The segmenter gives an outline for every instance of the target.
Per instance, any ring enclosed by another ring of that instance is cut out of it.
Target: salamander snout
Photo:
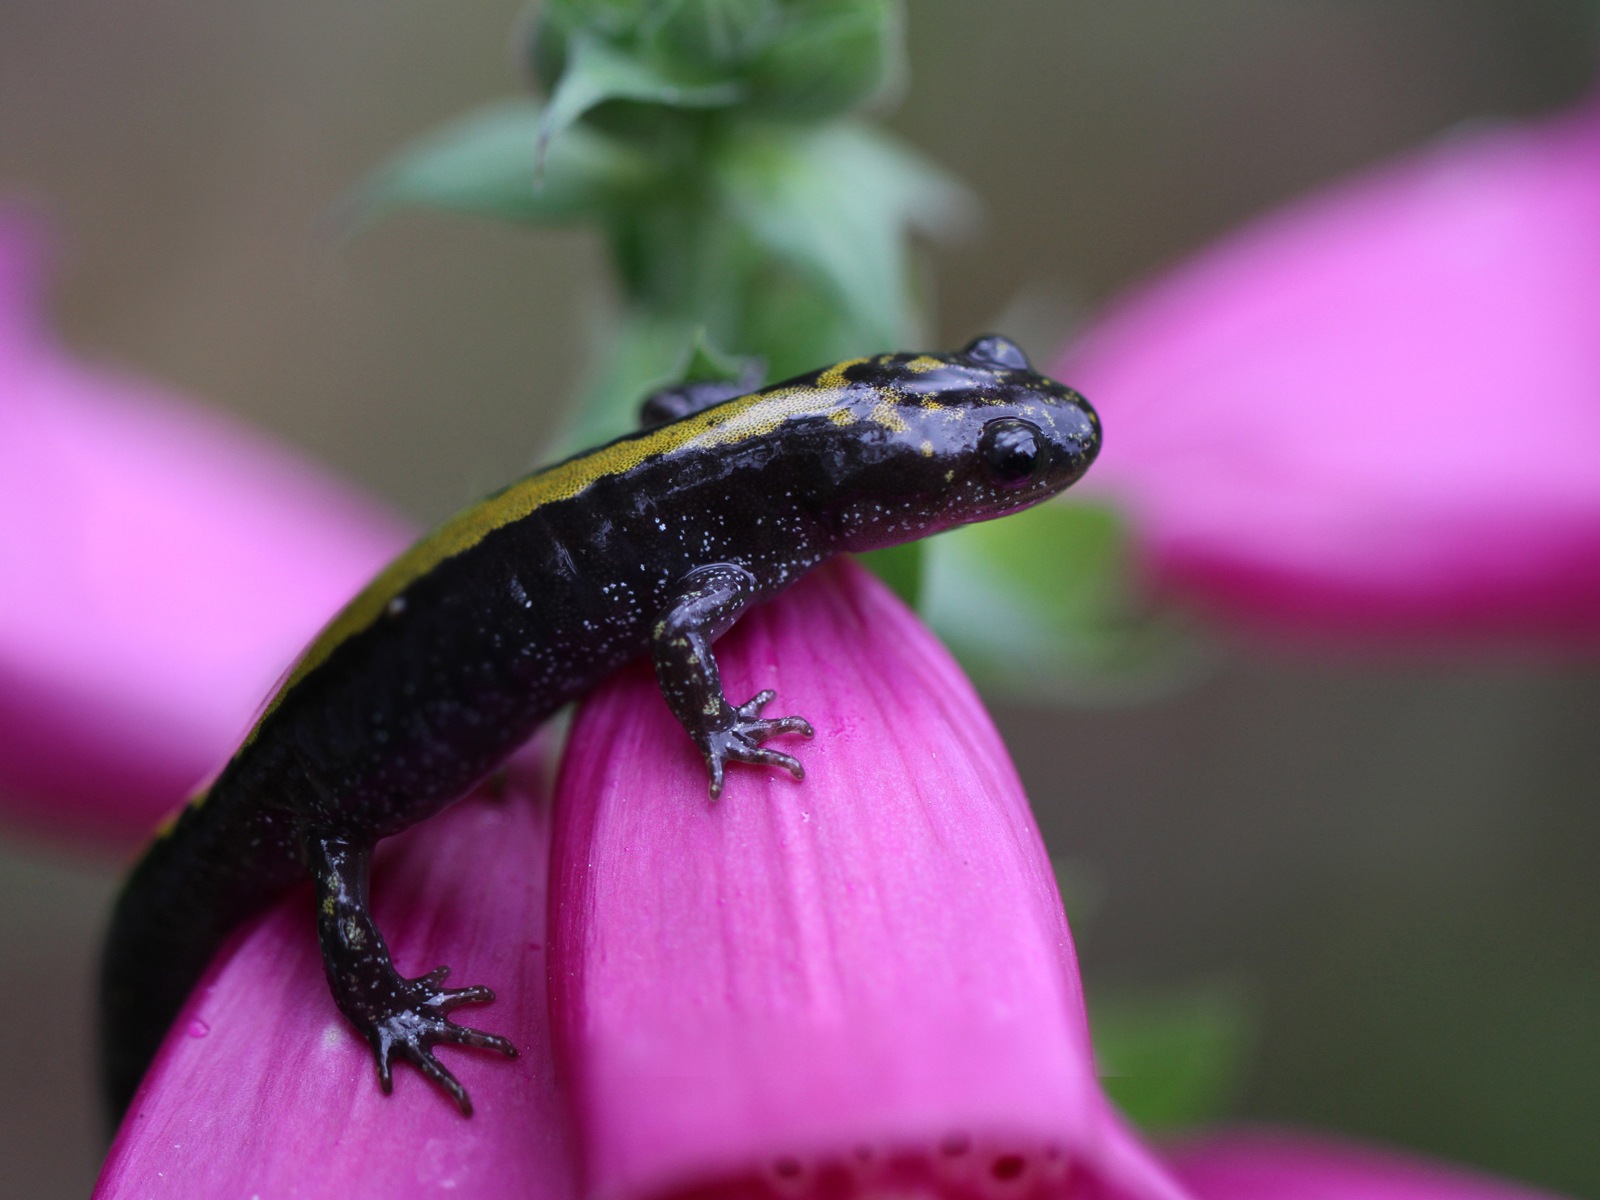
[[[1065,489],[1083,476],[1100,450],[1101,432],[1097,416],[1084,398],[1066,387],[1035,373],[1019,371],[1006,385],[1002,401],[972,414],[982,424],[976,439],[977,488],[990,494],[993,510],[1010,511],[1042,500]]]
[[[1079,393],[1034,370],[1019,347],[1005,338],[990,334],[951,354],[898,354],[862,363],[849,379],[861,388],[849,418],[833,421],[840,431],[834,451],[849,468],[840,473],[842,545],[850,549],[867,549],[1014,512],[1058,494],[1083,476],[1100,450],[1101,430],[1095,411]]]
[[[1061,487],[1065,487],[1081,478],[1098,455],[1102,442],[1102,432],[1097,414],[1082,396],[1068,388],[1057,385],[1062,395],[1058,402],[1048,406],[1053,437],[1053,467],[1062,477]]]

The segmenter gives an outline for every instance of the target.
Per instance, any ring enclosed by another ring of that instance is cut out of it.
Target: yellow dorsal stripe
[[[785,422],[799,416],[828,412],[844,401],[848,390],[841,364],[818,376],[820,386],[793,385],[741,397],[643,434],[619,440],[530,475],[457,514],[391,563],[326,626],[302,655],[246,740],[247,745],[284,695],[324,661],[338,645],[373,624],[393,601],[409,586],[443,562],[472,548],[493,531],[524,518],[540,508],[579,495],[599,480],[631,470],[649,460],[691,450],[738,443],[776,432]]]

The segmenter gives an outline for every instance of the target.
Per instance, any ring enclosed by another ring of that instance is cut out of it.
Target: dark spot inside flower
[[[779,1178],[792,1179],[798,1177],[802,1170],[801,1164],[796,1158],[786,1156],[778,1159],[774,1165],[774,1169]]]
[[[1024,1171],[1025,1161],[1021,1155],[1010,1154],[1001,1156],[994,1161],[991,1172],[997,1180],[1007,1181],[1016,1179]]]
[[[860,1144],[855,1147],[854,1153],[857,1159],[863,1162],[871,1161],[874,1152],[872,1147],[867,1144]]]
[[[967,1152],[970,1147],[970,1138],[964,1133],[956,1132],[948,1135],[941,1141],[940,1148],[943,1153],[950,1156],[958,1156]]]

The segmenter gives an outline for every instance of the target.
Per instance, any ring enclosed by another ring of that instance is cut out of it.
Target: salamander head
[[[1102,440],[1098,417],[1080,394],[1033,370],[1014,342],[994,335],[978,338],[956,354],[897,354],[840,364],[817,375],[815,386],[841,386],[843,397],[827,418],[843,436],[832,438],[822,473],[842,548],[860,551],[911,540],[946,528],[1017,511],[1059,493],[1081,477],[1097,454]]]

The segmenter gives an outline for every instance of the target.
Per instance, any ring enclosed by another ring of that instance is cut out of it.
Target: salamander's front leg
[[[739,378],[732,380],[714,380],[684,381],[659,390],[647,397],[640,406],[640,425],[645,428],[651,428],[701,412],[710,407],[753,392],[759,388],[765,375],[766,367],[764,360],[751,358],[742,361]]]
[[[757,597],[756,582],[747,570],[734,564],[717,564],[695,570],[682,581],[672,601],[653,627],[652,652],[660,688],[668,705],[705,757],[710,777],[710,795],[715,800],[722,792],[725,763],[730,760],[783,767],[802,780],[804,769],[794,757],[761,746],[766,739],[781,734],[813,735],[811,724],[799,716],[761,720],[760,711],[775,695],[768,689],[736,708],[722,691],[719,672],[710,647]]]
[[[492,1049],[515,1058],[516,1048],[504,1038],[455,1024],[446,1015],[460,1005],[492,1001],[494,993],[485,986],[451,989],[439,987],[449,970],[442,966],[417,979],[406,979],[395,970],[384,939],[371,917],[368,902],[368,882],[372,847],[340,838],[311,836],[306,841],[307,860],[316,882],[318,902],[318,933],[328,982],[338,1007],[367,1039],[375,1054],[382,1089],[387,1093],[392,1089],[391,1063],[395,1054],[408,1060],[451,1095],[465,1116],[473,1110],[465,1089],[435,1058],[430,1048],[442,1042]]]

